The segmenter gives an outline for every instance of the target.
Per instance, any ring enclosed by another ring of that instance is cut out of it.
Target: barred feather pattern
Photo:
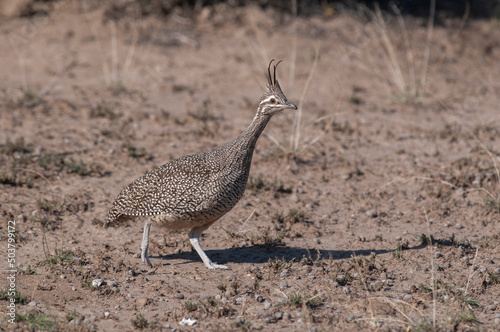
[[[212,151],[182,157],[152,170],[125,187],[115,200],[109,213],[106,224],[117,222],[138,217],[151,217],[151,221],[170,228],[184,228],[195,227],[215,221],[232,209],[242,196],[245,190],[255,144],[260,134],[269,120],[271,116],[256,116],[250,127],[234,140]]]

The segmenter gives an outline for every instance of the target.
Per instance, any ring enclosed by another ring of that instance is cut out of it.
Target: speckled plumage
[[[131,219],[146,219],[141,247],[143,263],[147,261],[151,266],[147,253],[149,237],[149,229],[151,222],[163,227],[175,229],[191,228],[190,239],[193,246],[199,254],[208,268],[228,268],[224,266],[213,264],[204,253],[198,242],[198,238],[204,230],[233,208],[241,198],[245,190],[256,141],[273,115],[280,110],[291,108],[296,109],[295,105],[287,101],[276,78],[276,64],[274,68],[274,78],[271,74],[271,62],[268,68],[269,79],[267,92],[262,96],[256,115],[248,128],[232,141],[210,151],[182,157],[154,169],[125,187],[114,201],[104,225]]]

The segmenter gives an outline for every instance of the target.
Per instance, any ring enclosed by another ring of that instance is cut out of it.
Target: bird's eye
[[[276,103],[276,99],[275,98],[271,98],[270,101],[271,104],[275,104]]]

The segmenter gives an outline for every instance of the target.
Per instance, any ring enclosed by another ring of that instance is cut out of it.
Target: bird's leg
[[[141,254],[142,262],[144,265],[147,261],[147,264],[151,267],[153,266],[152,265],[147,254],[148,249],[149,237],[151,222],[149,219],[147,219],[144,226],[143,237],[141,245]]]
[[[227,266],[223,265],[214,264],[208,257],[201,247],[199,241],[199,237],[201,234],[206,228],[193,228],[190,233],[189,235],[190,241],[193,247],[197,252],[201,258],[207,268],[212,269],[229,269]]]

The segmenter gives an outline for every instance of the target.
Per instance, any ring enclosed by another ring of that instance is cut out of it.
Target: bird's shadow
[[[367,249],[359,250],[334,250],[310,249],[295,247],[259,245],[258,244],[251,246],[234,248],[217,250],[206,250],[205,252],[210,259],[216,264],[241,263],[262,264],[276,258],[280,259],[300,261],[305,258],[314,260],[321,259],[332,259],[337,260],[349,258],[353,256],[368,256],[374,253],[377,255],[394,252],[395,250],[388,249],[376,250]],[[169,260],[176,259],[180,259],[188,261],[202,261],[195,250],[188,252],[182,252],[169,255],[155,256],[149,256],[152,258],[162,258],[164,261],[163,265],[169,265]],[[404,250],[413,250],[425,247],[424,245],[418,245]]]

